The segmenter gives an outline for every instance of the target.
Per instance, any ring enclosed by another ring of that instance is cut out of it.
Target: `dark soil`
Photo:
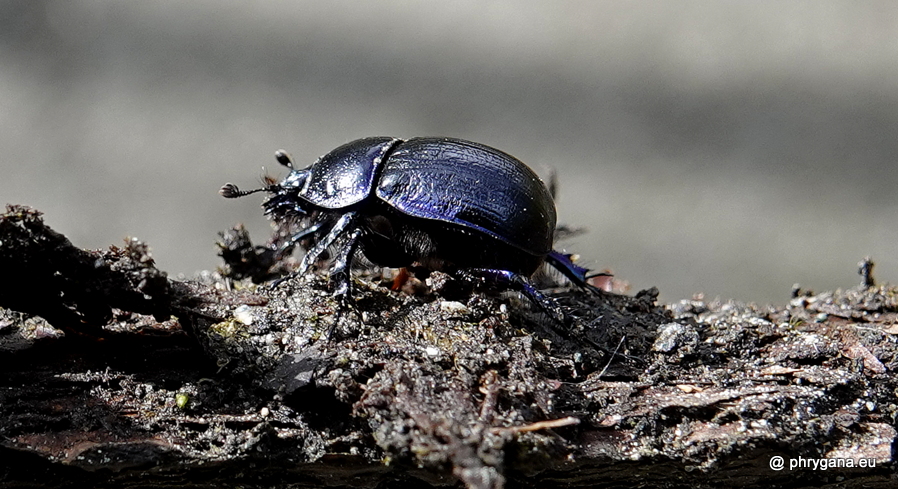
[[[11,205],[0,220],[0,415],[0,487],[480,487],[891,487],[896,474],[892,447],[896,437],[896,348],[898,305],[895,287],[874,285],[869,262],[862,286],[815,295],[798,290],[785,308],[696,300],[660,306],[655,289],[628,295],[557,286],[548,289],[572,322],[561,326],[513,294],[486,294],[436,272],[426,284],[410,281],[405,291],[393,291],[377,269],[357,269],[352,307],[343,307],[332,297],[325,277],[311,274],[274,285],[252,283],[284,274],[291,260],[271,255],[269,246],[254,246],[240,228],[225,233],[220,244],[227,267],[187,280],[173,280],[155,268],[145,245],[136,240],[106,251],[83,251],[46,226],[37,211]],[[820,467],[820,460],[876,467]],[[785,469],[769,468],[774,456],[784,457]],[[818,466],[789,468],[799,457]]]

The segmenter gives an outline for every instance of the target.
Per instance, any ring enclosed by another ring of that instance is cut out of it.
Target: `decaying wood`
[[[555,288],[552,296],[571,314],[572,324],[561,327],[512,296],[472,291],[439,274],[408,292],[393,292],[370,270],[355,282],[354,307],[345,310],[331,297],[325,277],[311,276],[288,280],[277,286],[256,285],[242,275],[268,278],[281,266],[238,229],[226,235],[221,246],[232,267],[186,280],[172,280],[155,268],[145,245],[135,240],[107,251],[82,251],[48,228],[35,210],[10,206],[0,219],[0,363],[0,486],[189,487],[519,487],[746,486],[883,487],[893,485],[898,383],[894,379],[898,317],[896,288],[874,285],[869,262],[862,286],[818,295],[798,291],[784,308],[698,300],[658,306],[653,289],[629,295]],[[769,467],[775,456],[784,457],[783,470]],[[839,468],[828,464],[863,464],[875,467]]]

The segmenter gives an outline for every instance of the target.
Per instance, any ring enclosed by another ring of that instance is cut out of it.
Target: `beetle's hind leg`
[[[458,270],[460,278],[470,281],[481,281],[506,287],[521,293],[544,312],[555,320],[562,324],[566,324],[567,316],[555,302],[541,292],[524,276],[507,270],[480,268]]]
[[[573,283],[583,288],[593,292],[601,290],[587,282],[589,278],[601,276],[610,276],[611,274],[602,272],[590,274],[588,269],[575,264],[571,259],[571,255],[552,250],[546,257],[546,262],[558,270]]]

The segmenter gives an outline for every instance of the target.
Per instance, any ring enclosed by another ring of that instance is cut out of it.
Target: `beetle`
[[[335,295],[344,300],[350,292],[349,267],[358,251],[377,266],[397,268],[413,266],[426,271],[443,271],[468,281],[507,286],[518,291],[558,319],[564,317],[555,304],[536,289],[529,279],[543,263],[549,263],[574,283],[587,289],[588,270],[573,263],[570,256],[552,249],[556,223],[556,211],[552,195],[540,178],[520,160],[495,148],[466,140],[443,137],[422,137],[405,140],[391,137],[370,137],[351,141],[324,155],[308,168],[296,169],[291,158],[283,150],[276,153],[277,161],[292,171],[281,181],[247,192],[228,182],[219,192],[226,198],[240,197],[264,190],[271,194],[263,204],[266,215],[278,220],[291,216],[305,219],[306,227],[291,237],[288,246],[309,239],[313,243],[294,274],[305,274],[330,247],[336,250],[330,270]]]

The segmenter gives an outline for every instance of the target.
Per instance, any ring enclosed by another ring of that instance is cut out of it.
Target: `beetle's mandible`
[[[266,214],[278,220],[292,215],[304,219],[307,226],[292,238],[291,245],[308,238],[313,243],[295,273],[306,273],[329,247],[336,250],[330,272],[336,295],[344,297],[349,293],[351,261],[358,251],[377,266],[440,270],[468,280],[478,280],[506,286],[522,292],[543,309],[558,317],[557,308],[530,283],[529,277],[546,261],[576,284],[587,288],[587,270],[572,263],[569,256],[552,250],[556,212],[552,196],[538,176],[522,162],[508,154],[485,145],[459,139],[424,137],[405,140],[388,137],[371,137],[348,142],[325,155],[306,169],[296,169],[287,153],[278,150],[275,158],[292,171],[281,182],[251,191],[242,191],[230,183],[221,188],[223,197],[233,198],[264,190],[271,194],[263,204]]]

